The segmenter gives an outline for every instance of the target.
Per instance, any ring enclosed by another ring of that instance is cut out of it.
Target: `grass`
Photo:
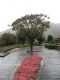
[[[13,44],[15,45],[11,45],[16,48],[20,48],[29,47],[29,45],[27,44],[22,45],[24,44]]]

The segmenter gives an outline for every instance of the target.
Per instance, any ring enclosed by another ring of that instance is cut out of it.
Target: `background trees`
[[[17,19],[17,20],[14,21],[12,24],[14,30],[17,30],[18,32],[20,32],[20,33],[22,32],[23,33],[23,35],[21,34],[21,37],[25,37],[28,40],[31,49],[31,54],[32,54],[32,49],[33,49],[33,43],[35,39],[38,39],[40,41],[41,39],[40,38],[42,38],[42,35],[45,29],[49,28],[49,22],[48,19],[49,19],[49,17],[47,17],[47,15],[43,14],[26,15],[26,16]],[[40,37],[38,36],[41,35]],[[40,40],[39,39],[40,39]]]
[[[16,43],[16,36],[13,34],[8,33],[4,33],[1,37],[1,45],[10,45]]]
[[[22,31],[19,32],[18,31],[16,35],[17,39],[17,43],[21,43],[24,44],[25,42],[26,37],[24,32]]]

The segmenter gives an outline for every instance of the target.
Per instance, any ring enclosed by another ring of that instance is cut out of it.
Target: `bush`
[[[44,46],[49,49],[57,49],[57,45],[55,44],[53,44],[45,43]]]

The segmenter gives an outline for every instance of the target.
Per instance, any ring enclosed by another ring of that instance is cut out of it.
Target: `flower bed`
[[[21,66],[20,66],[17,68],[13,78],[13,80],[35,80],[38,75],[37,74],[39,69],[40,69],[42,57],[38,56],[30,56],[28,57],[27,57],[22,61]]]

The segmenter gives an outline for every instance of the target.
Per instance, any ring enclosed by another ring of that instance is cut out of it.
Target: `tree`
[[[44,30],[47,28],[49,28],[49,20],[48,22],[49,17],[48,17],[44,14],[33,14],[35,15],[30,14],[32,15],[27,15],[21,18],[19,18],[15,21],[12,23],[13,29],[19,31],[23,31],[26,36],[26,37],[29,42],[30,47],[31,49],[31,53],[32,55],[33,44],[34,40],[38,37],[36,36],[39,36],[40,33],[42,35]]]
[[[17,43],[23,43],[24,45],[25,42],[25,38],[26,40],[25,35],[26,34],[22,31],[19,31],[18,33],[17,31]]]
[[[13,34],[8,33],[4,33],[1,37],[2,43],[2,45],[10,45],[15,43],[16,41],[16,36]]]
[[[43,36],[42,35],[38,35],[37,38],[37,39],[40,45],[41,43],[42,45],[43,40]]]

